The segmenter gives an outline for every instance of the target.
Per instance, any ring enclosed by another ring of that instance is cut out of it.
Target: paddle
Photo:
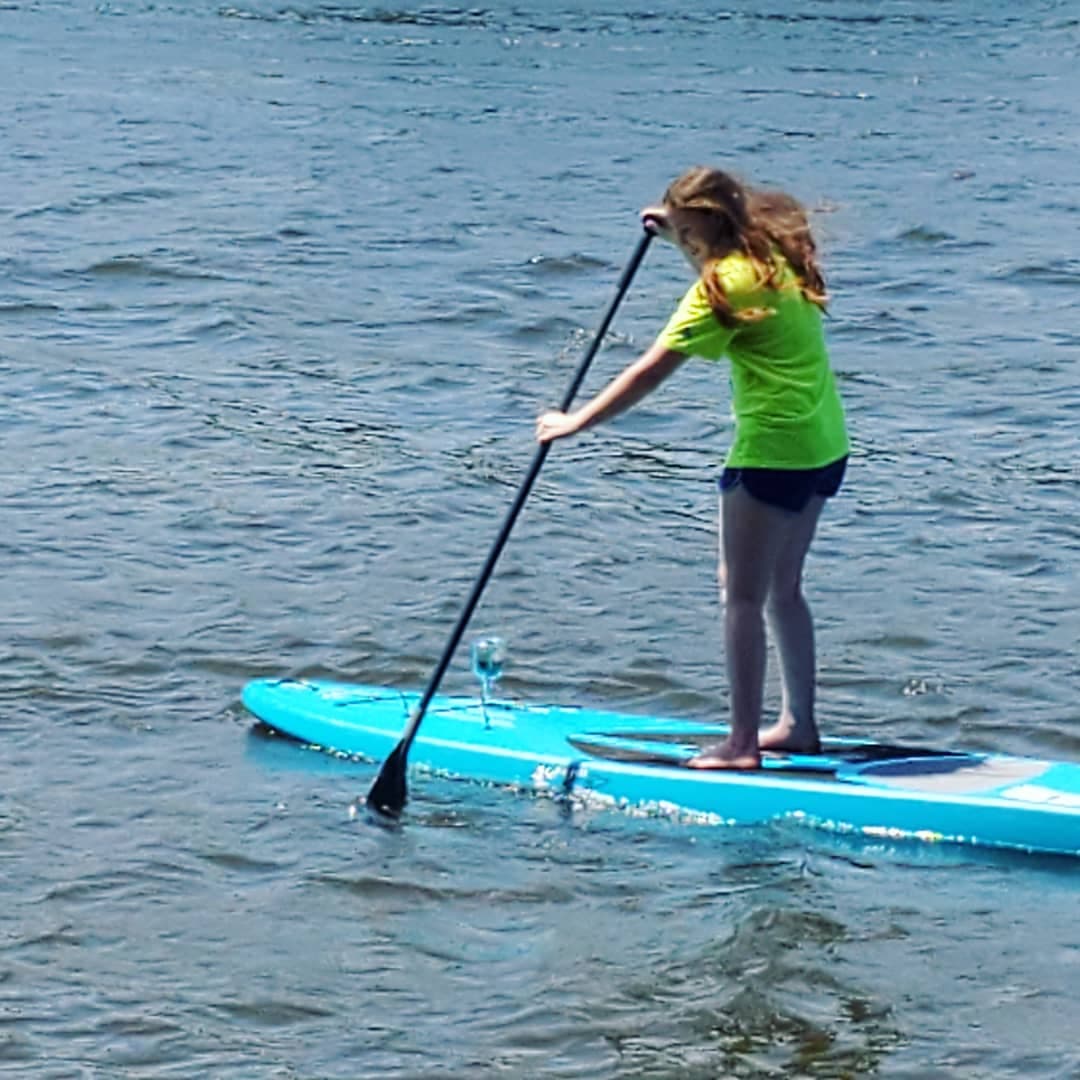
[[[410,718],[402,738],[384,762],[366,800],[368,808],[380,814],[395,818],[399,816],[407,800],[406,766],[408,752],[430,703],[435,694],[459,644],[515,522],[540,471],[550,447],[550,442],[539,445],[527,474],[521,485],[429,682]],[[614,297],[561,403],[562,412],[568,410],[652,239],[652,233],[646,230],[622,274]]]

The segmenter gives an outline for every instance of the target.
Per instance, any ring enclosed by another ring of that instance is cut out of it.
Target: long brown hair
[[[777,288],[783,269],[774,255],[777,249],[797,276],[800,289],[807,300],[824,309],[827,301],[825,280],[817,260],[816,247],[805,211],[798,201],[782,191],[751,188],[721,170],[696,165],[670,184],[662,200],[669,208],[696,211],[701,215],[701,233],[709,253],[702,267],[701,280],[711,307],[720,322],[728,326],[760,320],[769,314],[759,309],[738,312],[734,310],[715,271],[716,263],[736,250],[743,252],[760,268],[763,286]]]

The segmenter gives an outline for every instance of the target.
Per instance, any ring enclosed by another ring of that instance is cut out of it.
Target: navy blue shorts
[[[719,480],[721,493],[732,490],[741,484],[750,495],[762,502],[795,513],[801,512],[815,495],[828,499],[838,492],[843,481],[848,458],[844,456],[831,464],[818,468],[802,470],[759,468],[725,468]]]

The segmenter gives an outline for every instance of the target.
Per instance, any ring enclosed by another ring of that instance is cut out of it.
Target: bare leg
[[[825,499],[815,497],[800,514],[790,519],[790,526],[774,566],[767,604],[768,621],[778,651],[783,692],[781,710],[777,723],[759,734],[760,748],[813,753],[820,749],[820,741],[814,715],[814,701],[816,677],[813,620],[802,589],[803,566]]]
[[[726,740],[707,746],[690,763],[693,767],[750,769],[760,767],[758,732],[762,708],[766,655],[764,608],[774,570],[788,530],[785,513],[753,498],[740,486],[724,493],[721,499],[721,528],[722,548],[720,577],[724,603],[724,638],[731,704],[731,729]]]

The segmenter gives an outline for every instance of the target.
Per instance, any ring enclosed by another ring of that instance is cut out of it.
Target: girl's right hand
[[[572,434],[580,430],[581,423],[574,414],[554,410],[543,413],[536,421],[536,438],[541,443],[547,443],[559,438]]]

